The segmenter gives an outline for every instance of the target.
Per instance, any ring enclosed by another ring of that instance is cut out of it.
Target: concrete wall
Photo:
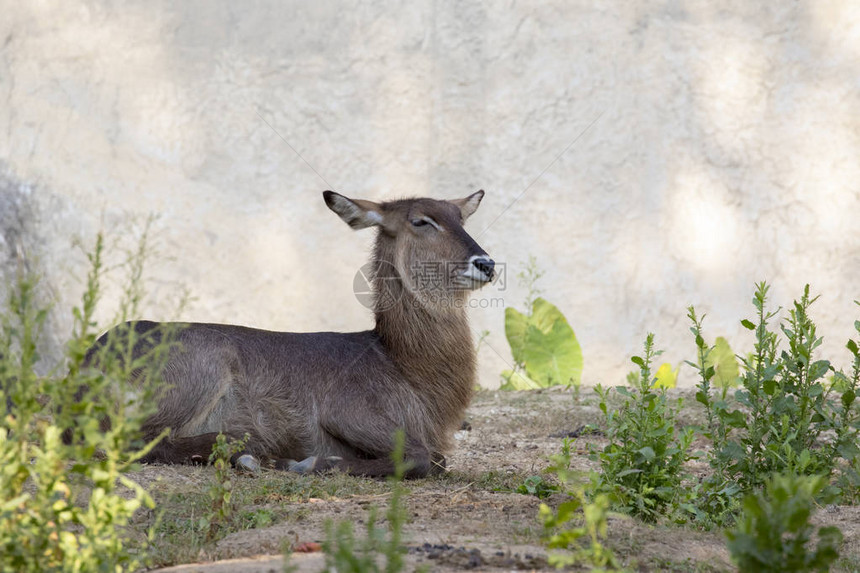
[[[454,198],[483,187],[487,199],[467,227],[495,260],[507,263],[508,289],[481,293],[519,307],[524,293],[513,278],[531,253],[547,272],[538,286],[566,313],[584,348],[586,382],[620,383],[647,330],[655,331],[667,361],[678,362],[694,354],[684,315],[688,303],[708,312],[707,333],[726,336],[736,346],[749,340],[737,320],[750,315],[753,281],[768,279],[777,303],[787,305],[807,281],[823,296],[815,307],[828,352],[837,352],[851,332],[860,292],[860,6],[853,0],[770,2],[717,1],[489,3],[304,2],[0,0],[0,158],[6,179],[23,183],[30,217],[24,242],[63,305],[78,297],[85,260],[71,244],[74,236],[90,242],[99,228],[125,240],[148,213],[161,214],[156,226],[160,257],[151,264],[154,298],[145,310],[148,317],[167,318],[176,283],[186,284],[196,297],[181,314],[183,319],[236,322],[279,330],[364,329],[371,317],[352,295],[352,279],[370,247],[371,233],[354,233],[325,208],[319,192],[327,188],[369,200],[414,195]],[[492,388],[510,358],[504,336],[502,308],[472,310],[474,329],[492,332],[481,350],[481,383]],[[68,315],[59,313],[56,331],[69,327]]]

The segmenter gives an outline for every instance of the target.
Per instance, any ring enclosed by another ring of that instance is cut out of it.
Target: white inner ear
[[[355,219],[363,216],[363,210],[350,200],[343,198],[337,198],[336,202],[337,208],[337,212],[346,219]]]
[[[333,210],[346,222],[355,229],[359,229],[381,224],[383,218],[381,214],[370,209],[366,209],[347,198],[339,195],[334,195]]]

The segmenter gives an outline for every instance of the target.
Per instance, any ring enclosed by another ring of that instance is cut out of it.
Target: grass
[[[843,571],[847,573],[860,573],[860,557],[856,556],[849,557],[841,557],[836,563],[834,569],[837,571]]]
[[[138,516],[133,526],[140,530],[153,526],[155,532],[151,543],[154,566],[166,566],[219,557],[218,545],[220,541],[241,531],[270,528],[284,524],[296,524],[302,528],[295,531],[320,532],[320,505],[350,507],[351,514],[365,516],[353,518],[359,523],[367,522],[367,508],[373,504],[383,506],[390,497],[391,485],[384,481],[351,476],[340,473],[317,475],[300,475],[275,471],[264,471],[257,475],[235,473],[232,477],[232,501],[237,510],[230,520],[222,525],[214,542],[207,542],[207,529],[199,522],[210,510],[212,502],[206,488],[214,479],[215,470],[211,467],[173,466],[147,466],[142,473],[158,509]],[[428,494],[434,497],[438,494],[456,500],[459,496],[466,500],[476,494],[513,493],[531,474],[526,471],[518,472],[489,470],[477,473],[450,471],[440,476],[406,482],[404,500],[408,505]],[[535,544],[539,541],[539,529],[530,512],[511,523],[512,543]],[[329,504],[320,504],[315,500],[323,500]]]
[[[222,526],[214,543],[206,542],[207,530],[199,522],[211,507],[211,499],[205,487],[214,477],[214,469],[210,467],[166,466],[148,466],[142,473],[160,473],[166,477],[150,482],[149,488],[158,509],[138,517],[133,526],[142,530],[154,525],[155,531],[152,542],[153,565],[166,566],[223,556],[218,549],[218,542],[241,531],[269,528],[283,524],[296,524],[302,541],[316,539],[305,539],[302,532],[315,532],[321,536],[321,506],[330,512],[332,507],[343,506],[357,523],[365,523],[370,505],[383,506],[391,496],[391,485],[385,481],[355,477],[340,473],[317,475],[299,475],[275,471],[264,471],[259,475],[235,474],[233,478],[233,503],[238,509],[230,520]],[[404,501],[408,507],[429,495],[432,500],[438,495],[457,505],[460,498],[465,502],[471,501],[476,494],[512,494],[530,474],[523,472],[506,472],[492,470],[475,474],[453,471],[440,476],[406,482]],[[530,510],[509,524],[511,544],[537,544],[540,540],[540,528]],[[315,500],[322,500],[329,503],[321,504]]]
[[[233,473],[232,501],[237,510],[234,515],[222,525],[214,542],[207,541],[207,527],[200,522],[211,508],[212,500],[205,486],[214,479],[214,467],[185,467],[151,466],[147,471],[168,470],[176,479],[165,479],[153,482],[149,488],[158,509],[143,516],[135,524],[136,528],[154,527],[152,546],[155,565],[166,566],[197,560],[201,554],[208,555],[218,541],[238,531],[267,528],[285,522],[301,523],[311,517],[313,510],[310,500],[345,500],[361,496],[384,496],[390,492],[390,487],[385,482],[355,477],[340,473],[321,475],[301,475],[275,471],[264,471],[258,475]]]

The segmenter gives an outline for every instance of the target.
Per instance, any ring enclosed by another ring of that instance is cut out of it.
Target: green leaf
[[[817,380],[825,375],[829,371],[830,367],[830,362],[826,360],[819,360],[814,362],[810,365],[809,374],[810,380]]]
[[[745,428],[747,423],[746,417],[744,413],[738,410],[732,410],[734,411],[722,413],[721,417],[725,424],[730,427],[737,428]]]
[[[732,440],[728,440],[721,453],[731,459],[737,460],[741,460],[745,459],[746,455],[745,449],[736,442]]]
[[[860,455],[860,446],[853,440],[849,439],[841,441],[837,447],[837,451],[842,458],[847,460],[851,460]]]
[[[526,342],[526,333],[528,326],[529,318],[515,309],[508,306],[505,310],[505,331],[511,350],[514,361],[519,364],[524,364],[523,352]]]
[[[569,501],[560,504],[558,508],[557,517],[557,522],[560,524],[565,523],[574,517],[581,507],[580,499],[574,498]]]
[[[656,456],[654,450],[650,446],[646,446],[637,450],[647,461],[653,460]]]
[[[708,355],[705,363],[706,367],[713,367],[716,379],[716,383],[723,388],[731,388],[738,385],[739,373],[739,366],[734,354],[727,341],[724,337],[717,337],[714,347]]]
[[[528,378],[540,387],[565,384],[580,385],[583,363],[582,351],[574,332],[561,312],[553,305],[542,298],[538,298],[534,301],[531,316],[526,316],[511,308],[506,309],[506,333],[514,359],[519,364],[523,364]]]
[[[0,504],[0,511],[7,512],[12,512],[19,506],[23,504],[30,499],[31,495],[27,493],[23,493],[18,496],[12,499],[7,500],[3,500]]]
[[[742,325],[749,330],[754,330],[756,329],[756,325],[749,320],[748,319],[744,319],[740,321]]]

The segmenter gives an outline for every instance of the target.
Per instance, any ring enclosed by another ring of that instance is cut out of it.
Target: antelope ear
[[[461,212],[462,217],[464,221],[470,217],[477,209],[485,193],[482,189],[465,198],[452,201],[452,203],[458,206]]]
[[[381,224],[383,220],[381,205],[370,201],[362,200],[353,200],[332,191],[324,191],[323,196],[327,206],[354,229],[361,229]]]

